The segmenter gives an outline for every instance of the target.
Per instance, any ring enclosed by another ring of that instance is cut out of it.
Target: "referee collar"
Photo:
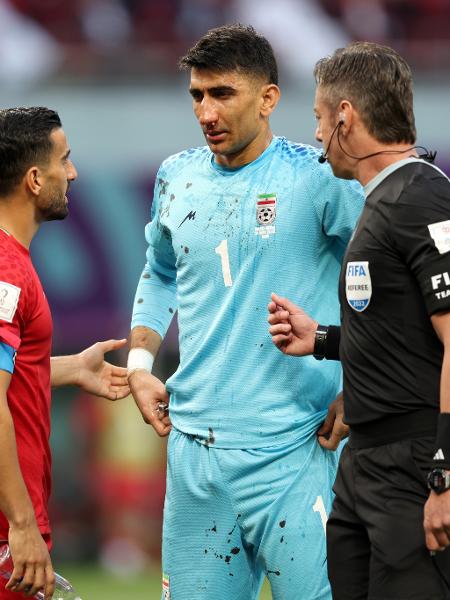
[[[366,198],[370,195],[377,186],[387,177],[398,169],[407,164],[414,162],[419,162],[423,163],[423,160],[415,157],[409,157],[393,163],[385,168],[381,171],[367,183],[364,187],[364,193]]]

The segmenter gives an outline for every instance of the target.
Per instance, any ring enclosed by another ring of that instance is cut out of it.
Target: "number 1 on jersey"
[[[324,531],[326,534],[326,525],[328,517],[327,516],[326,510],[323,499],[321,495],[319,495],[316,499],[315,503],[312,508],[313,508],[313,511],[319,513]]]
[[[228,247],[227,240],[225,239],[220,242],[220,243],[215,249],[216,254],[220,256],[221,260],[222,272],[225,287],[231,287],[233,282],[230,269],[230,265],[228,251]]]

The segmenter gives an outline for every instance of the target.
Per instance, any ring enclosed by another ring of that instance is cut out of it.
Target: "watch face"
[[[450,488],[450,475],[448,475],[444,469],[439,468],[435,468],[429,473],[428,478],[428,484],[429,488],[433,490],[437,493],[441,493],[445,491]]]

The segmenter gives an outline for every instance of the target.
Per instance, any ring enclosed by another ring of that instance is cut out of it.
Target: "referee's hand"
[[[268,321],[270,325],[269,332],[272,337],[272,341],[277,348],[286,355],[305,356],[310,355],[314,352],[315,333],[319,324],[299,307],[289,300],[276,294],[272,293],[271,297],[271,301],[268,305]]]
[[[343,394],[341,391],[329,406],[327,416],[324,422],[318,430],[317,433],[319,444],[324,448],[332,451],[336,450],[343,439],[348,436],[349,428],[344,422],[344,407]]]
[[[424,508],[424,525],[427,550],[434,551],[444,551],[450,544],[450,490],[437,494],[432,490]]]

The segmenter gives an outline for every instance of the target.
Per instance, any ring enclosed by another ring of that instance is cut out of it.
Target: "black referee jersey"
[[[341,323],[340,357],[344,368],[345,418],[350,427],[369,424],[382,418],[423,410],[439,411],[439,391],[443,354],[443,347],[429,319],[434,313],[450,310],[450,181],[440,170],[420,159],[409,158],[393,165],[368,184],[366,204],[344,258],[339,287],[341,307]]]

